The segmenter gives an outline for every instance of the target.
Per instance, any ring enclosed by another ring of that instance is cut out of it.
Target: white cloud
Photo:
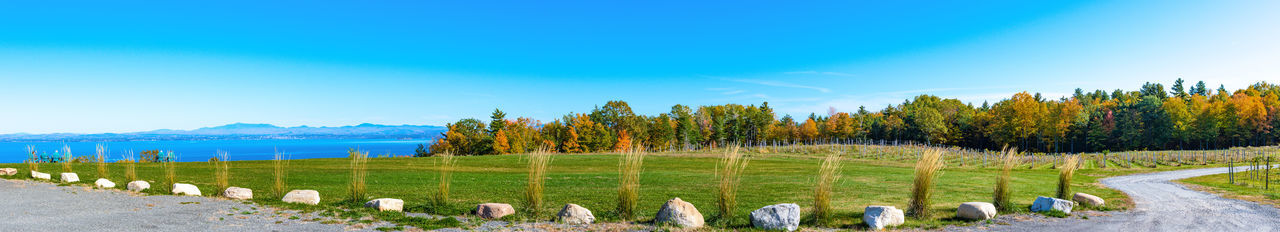
[[[818,91],[824,93],[829,93],[830,89],[821,87],[809,86],[791,83],[777,81],[761,80],[737,79],[726,79],[735,82],[748,83],[762,85],[778,87],[798,88],[805,89],[810,89]]]

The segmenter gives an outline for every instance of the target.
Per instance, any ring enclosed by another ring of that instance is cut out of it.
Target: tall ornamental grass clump
[[[101,144],[96,144],[96,152],[95,156],[97,171],[97,177],[100,178],[104,178],[104,179],[108,178],[108,171],[106,163],[106,158],[107,160],[106,153],[107,153],[105,145]]]
[[[840,172],[842,165],[841,153],[836,152],[834,153],[829,153],[823,160],[819,169],[817,182],[814,193],[814,208],[813,215],[816,224],[822,226],[828,226],[834,214],[830,201],[833,194],[833,189],[840,176]]]
[[[528,155],[528,176],[524,197],[524,209],[529,216],[535,218],[540,215],[543,204],[543,196],[545,177],[551,156],[551,154],[544,149],[540,149]]]
[[[274,180],[273,178],[272,192],[277,197],[282,197],[287,193],[286,184],[287,169],[289,165],[290,158],[285,156],[283,152],[276,151],[272,162],[273,174]]]
[[[136,172],[136,165],[139,161],[135,157],[134,152],[131,150],[127,152],[127,157],[124,162],[126,162],[126,167],[125,171],[126,179],[131,182],[138,180]]]
[[[715,172],[718,179],[717,192],[717,198],[718,214],[717,223],[727,224],[733,218],[737,205],[737,201],[736,197],[737,189],[741,179],[741,174],[745,169],[749,160],[739,150],[739,146],[731,146],[722,156]]]
[[[916,164],[914,170],[915,179],[913,183],[909,205],[906,213],[910,216],[922,219],[926,219],[931,216],[931,212],[930,208],[934,182],[945,165],[943,157],[944,151],[936,149],[928,149],[923,152]]]
[[[1017,165],[1017,153],[1016,149],[1008,149],[1006,148],[1000,158],[1000,162],[1001,172],[997,179],[993,195],[993,204],[999,211],[1008,211],[1014,209],[1014,208],[1010,194],[1009,185],[1011,178],[1011,170]]]
[[[450,188],[453,170],[456,166],[455,157],[451,152],[446,151],[437,155],[439,159],[438,159],[436,164],[440,174],[436,192],[432,195],[430,200],[435,209],[439,211],[447,207],[450,197]]]
[[[30,157],[24,162],[27,164],[30,171],[39,171],[39,157],[35,148],[33,145],[27,145],[26,150]]]
[[[1074,173],[1078,167],[1080,157],[1077,155],[1066,156],[1061,169],[1060,167],[1059,179],[1057,189],[1057,197],[1061,199],[1070,199],[1071,191],[1071,182]]]
[[[65,145],[64,144],[62,157],[61,161],[61,165],[64,173],[69,173],[73,172],[72,164],[74,157],[69,146]]]
[[[214,161],[215,169],[215,184],[217,188],[219,194],[221,194],[223,189],[224,190],[230,187],[229,182],[229,164],[228,160],[229,156],[228,152],[224,151],[218,151],[216,155],[219,158]]]
[[[619,165],[618,212],[620,218],[624,220],[629,220],[635,217],[635,209],[638,203],[639,190],[640,184],[640,176],[642,171],[643,161],[646,154],[644,151],[634,149],[621,155]]]
[[[350,164],[349,168],[351,172],[349,190],[350,198],[349,200],[353,202],[363,202],[366,198],[366,184],[365,180],[367,175],[367,170],[368,152],[364,152],[353,149],[349,149],[350,160]]]
[[[167,190],[166,192],[172,191],[173,185],[177,183],[176,178],[176,160],[169,160],[161,162],[164,173],[164,189]]]

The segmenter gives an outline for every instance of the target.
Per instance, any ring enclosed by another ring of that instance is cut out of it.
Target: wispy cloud
[[[798,71],[784,72],[784,74],[795,75],[826,75],[831,76],[850,77],[857,76],[849,73],[837,72],[823,71],[805,70],[807,71]]]
[[[730,90],[732,91],[727,91],[720,93],[726,95],[731,95],[743,93],[746,91],[742,90]]]
[[[748,83],[762,85],[778,87],[798,88],[805,89],[810,89],[818,91],[824,93],[830,92],[830,89],[826,88],[811,86],[797,84],[778,81],[761,80],[739,79],[726,79],[735,82]]]

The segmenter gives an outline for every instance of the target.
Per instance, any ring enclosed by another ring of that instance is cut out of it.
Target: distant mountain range
[[[367,123],[353,126],[329,127],[311,127],[307,126],[289,127],[281,127],[269,124],[235,123],[221,126],[200,128],[193,130],[177,130],[165,129],[140,132],[120,133],[84,134],[65,133],[45,134],[24,134],[26,133],[0,135],[0,141],[9,142],[66,141],[83,141],[87,142],[102,141],[137,141],[160,140],[214,140],[237,139],[430,139],[438,137],[447,128],[439,126],[411,125],[383,125]]]

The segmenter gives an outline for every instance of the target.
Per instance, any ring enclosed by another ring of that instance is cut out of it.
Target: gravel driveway
[[[136,196],[131,193],[114,190],[101,190],[78,186],[56,186],[50,183],[13,180],[0,180],[0,197],[4,198],[0,203],[0,230],[5,231],[327,231],[368,230],[373,228],[335,224],[322,224],[312,215],[301,215],[291,211],[277,211],[268,207],[257,206],[233,201],[202,197],[160,195],[154,196]]]
[[[1065,231],[1074,232],[1097,231],[1280,231],[1280,210],[1272,207],[1246,201],[1224,198],[1211,194],[1192,190],[1170,181],[1199,176],[1226,173],[1227,167],[1150,173],[1106,178],[1101,180],[1104,185],[1128,193],[1137,205],[1129,212],[1110,213],[1112,216],[1100,216],[1089,219],[1071,218],[1058,220],[1013,222],[1009,225],[991,225],[981,229],[993,231]],[[958,228],[962,230],[971,230],[975,228]]]

